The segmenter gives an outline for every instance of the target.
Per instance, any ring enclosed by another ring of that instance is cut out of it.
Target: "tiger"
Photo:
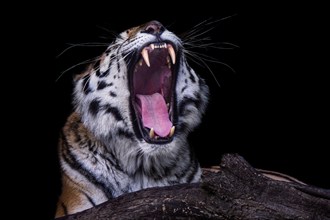
[[[98,58],[83,71],[74,77],[72,97],[73,111],[68,117],[59,135],[58,152],[61,175],[61,190],[57,203],[55,218],[73,214],[88,209],[124,194],[152,187],[160,187],[186,183],[196,183],[201,181],[202,170],[196,155],[188,140],[188,136],[194,129],[200,125],[209,101],[209,88],[205,80],[190,67],[185,51],[183,40],[163,26],[159,21],[153,20],[126,30],[117,35],[113,41]]]

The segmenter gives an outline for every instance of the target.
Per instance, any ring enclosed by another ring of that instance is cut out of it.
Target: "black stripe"
[[[192,162],[193,168],[190,173],[187,177],[187,181],[185,182],[190,183],[191,183],[191,182],[195,176],[197,172],[198,168],[198,164],[199,166],[198,162],[194,162],[193,164]]]
[[[89,79],[90,75],[87,75],[83,77],[82,88],[83,86],[83,91],[86,95],[91,92],[91,89],[89,87]]]
[[[103,159],[111,164],[111,166],[115,168],[115,169],[120,171],[123,172],[122,168],[120,167],[118,159],[115,157],[112,151],[108,151],[109,155],[100,154],[100,155],[102,158]]]
[[[117,97],[117,94],[111,91],[110,92],[110,96],[115,97]]]
[[[164,173],[159,171],[164,171],[164,169],[162,170],[156,169],[155,165],[153,165],[158,163],[153,159],[155,158],[151,157],[148,159],[151,160],[150,164],[152,164],[150,170],[147,171],[149,172],[147,172],[149,176],[153,178],[153,179],[157,181],[157,180],[161,180],[163,178],[161,174],[162,174]],[[163,176],[166,177],[166,175]]]
[[[145,174],[144,165],[144,154],[140,151],[138,151],[136,155],[132,158],[128,158],[132,161],[134,160],[135,167],[137,167],[136,172],[136,173]]]
[[[189,70],[190,77],[189,77],[192,82],[192,83],[196,83],[196,81],[195,77],[192,73],[192,70]]]
[[[180,155],[185,155],[191,152],[187,152],[187,147],[188,147],[186,144],[185,146],[181,146],[180,150],[177,154],[176,158],[173,159],[173,163],[174,163],[172,167],[168,167],[171,169],[177,165],[177,161],[182,161],[182,156]],[[176,173],[176,177],[179,179],[183,178],[186,174],[187,170],[189,170],[190,166],[190,162],[185,162],[185,167],[182,168],[180,173]],[[168,173],[170,171],[169,169]]]
[[[195,77],[192,73],[193,71],[191,67],[189,66],[187,62],[186,61],[185,65],[188,71],[190,76],[190,81],[191,79],[192,83],[196,83],[196,81]]]
[[[149,176],[150,175],[155,181],[160,180],[167,177],[173,169],[173,168],[177,166],[177,161],[181,161],[178,159],[180,158],[182,154],[178,153],[176,156],[176,158],[172,159],[172,162],[167,166],[159,166],[158,169],[156,168],[155,164],[160,163],[158,162],[164,160],[164,158],[160,158],[150,157],[150,164],[152,164],[151,167]]]
[[[190,183],[193,179],[197,172],[199,167],[199,162],[197,161],[195,153],[191,147],[190,145],[190,165],[186,168],[189,170],[184,172],[187,173],[188,173],[190,169],[190,172],[188,176],[187,177],[187,183]]]
[[[195,98],[195,102],[196,108],[198,108],[199,109],[201,105],[202,102],[201,101],[202,97],[201,99],[201,93],[199,92],[194,92],[194,96],[197,98]]]
[[[112,54],[110,56],[110,64],[112,62],[115,56],[116,55]]]
[[[93,145],[91,140],[87,140],[87,143],[85,139],[85,141],[83,141],[80,143],[79,144],[83,147],[87,147],[89,151],[90,152],[94,155],[93,156],[96,154],[98,154],[97,150],[99,149],[97,147],[94,143]]]
[[[78,133],[79,129],[78,123],[74,123],[72,127],[71,127],[73,132],[72,132],[74,136],[74,142],[81,142],[82,137],[81,136],[80,132],[79,131]]]
[[[184,86],[181,90],[181,94],[182,93],[186,90],[188,86]]]
[[[68,143],[65,135],[63,129],[60,136],[61,140],[60,138],[60,143],[59,143],[61,147],[60,154],[61,157],[68,163],[73,163],[73,161],[69,161],[70,159],[71,158],[67,158],[65,153],[66,153],[68,147]]]
[[[99,77],[100,77],[101,73],[100,69],[97,69],[96,72],[96,76]]]
[[[177,124],[175,130],[177,136],[179,132],[183,132],[186,131],[189,126],[188,125],[186,122],[182,122],[179,124]]]
[[[154,157],[150,157],[146,156],[143,154],[139,155],[136,159],[136,164],[140,161],[137,159],[141,159],[141,164],[140,169],[143,173],[156,181],[163,179],[170,175],[172,175],[171,171],[178,166],[178,161],[182,162],[183,158],[182,154],[183,155],[187,154],[187,146],[180,146],[180,147],[174,158],[168,158],[166,159],[171,161],[167,161],[168,165],[161,164],[164,159],[161,155]],[[185,166],[178,175],[177,173],[176,176],[178,179],[183,177],[187,175],[185,170],[189,169],[190,165],[188,161],[184,163]],[[146,170],[144,166],[144,161],[146,161],[149,160],[149,162],[150,166]]]
[[[97,90],[101,90],[108,86],[110,85],[108,84],[104,81],[98,81]]]
[[[118,53],[116,58],[117,64],[117,70],[119,74],[121,70],[120,65]]]
[[[61,205],[63,209],[65,215],[69,215],[68,214],[67,208],[63,202],[62,201]]]
[[[104,192],[105,196],[109,199],[113,198],[112,190],[113,188],[112,184],[109,182],[105,183],[103,182],[98,180],[90,171],[85,168],[83,163],[80,163],[70,150],[70,147],[73,147],[68,144],[66,137],[63,140],[63,148],[62,157],[65,162],[73,169],[77,171],[88,179],[95,186]]]
[[[106,111],[106,113],[110,113],[114,116],[117,121],[122,121],[123,119],[123,118],[118,108],[116,107],[114,107],[109,104],[105,105],[104,107]]]
[[[94,116],[96,116],[100,109],[100,101],[95,99],[95,100],[92,101],[89,106],[89,112]]]
[[[178,179],[179,180],[183,178],[186,178],[186,182],[189,183],[192,181],[198,170],[199,166],[199,164],[196,158],[196,156],[193,150],[190,146],[187,146],[183,147],[182,147],[180,151],[179,150],[178,155],[185,155],[189,153],[189,161],[186,161],[184,165],[180,171],[180,173],[176,173],[175,175]],[[179,161],[183,159],[178,157],[173,160],[175,161]],[[188,149],[186,148],[185,147],[188,147]]]
[[[128,132],[120,128],[117,130],[117,134],[120,136],[124,136],[125,138],[133,140],[134,134],[130,132]]]
[[[107,70],[100,74],[99,78],[103,78],[109,75],[110,71],[110,68],[107,69]],[[109,64],[109,66],[110,66],[110,65]]]
[[[94,208],[96,205],[96,204],[90,196],[89,196],[84,192],[80,190],[80,191],[88,200],[92,205]]]
[[[179,107],[179,114],[182,115],[184,114],[185,108],[186,106],[191,104],[196,106],[196,108],[199,108],[200,104],[200,100],[198,99],[185,97],[184,96],[183,101],[180,102]]]

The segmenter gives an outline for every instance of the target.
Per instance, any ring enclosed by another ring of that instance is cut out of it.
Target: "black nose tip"
[[[146,23],[143,31],[141,32],[146,33],[148,33],[154,35],[158,35],[158,36],[162,34],[163,33],[165,29],[163,25],[160,22],[156,21],[152,21],[147,23]]]

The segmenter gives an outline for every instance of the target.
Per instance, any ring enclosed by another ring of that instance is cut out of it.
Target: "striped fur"
[[[121,33],[97,61],[75,79],[74,98],[74,111],[69,117],[62,131],[59,143],[59,156],[62,174],[62,192],[58,201],[56,217],[79,212],[92,207],[124,193],[132,192],[146,188],[184,183],[199,182],[201,174],[201,169],[187,141],[188,134],[200,123],[208,101],[208,88],[204,81],[189,66],[184,55],[181,40],[173,33],[167,30],[158,21],[152,21],[142,25],[128,30]],[[172,76],[170,118],[175,127],[175,131],[172,137],[149,139],[143,134],[149,130],[139,128],[136,111],[132,103],[135,98],[131,86],[133,82],[132,74],[136,63],[143,61],[143,65],[147,65],[139,54],[142,48],[151,43],[164,44],[164,42],[174,48],[176,56],[176,61],[171,68],[175,72]]]

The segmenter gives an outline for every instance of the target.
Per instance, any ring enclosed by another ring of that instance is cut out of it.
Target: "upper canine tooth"
[[[173,64],[175,64],[176,60],[176,57],[174,49],[171,45],[168,45],[168,48],[167,46],[169,54],[171,58]]]
[[[144,60],[147,66],[150,67],[150,64],[148,52],[146,48],[144,48],[141,53]]]
[[[151,49],[154,50],[155,49],[155,45],[154,44],[150,44]]]

